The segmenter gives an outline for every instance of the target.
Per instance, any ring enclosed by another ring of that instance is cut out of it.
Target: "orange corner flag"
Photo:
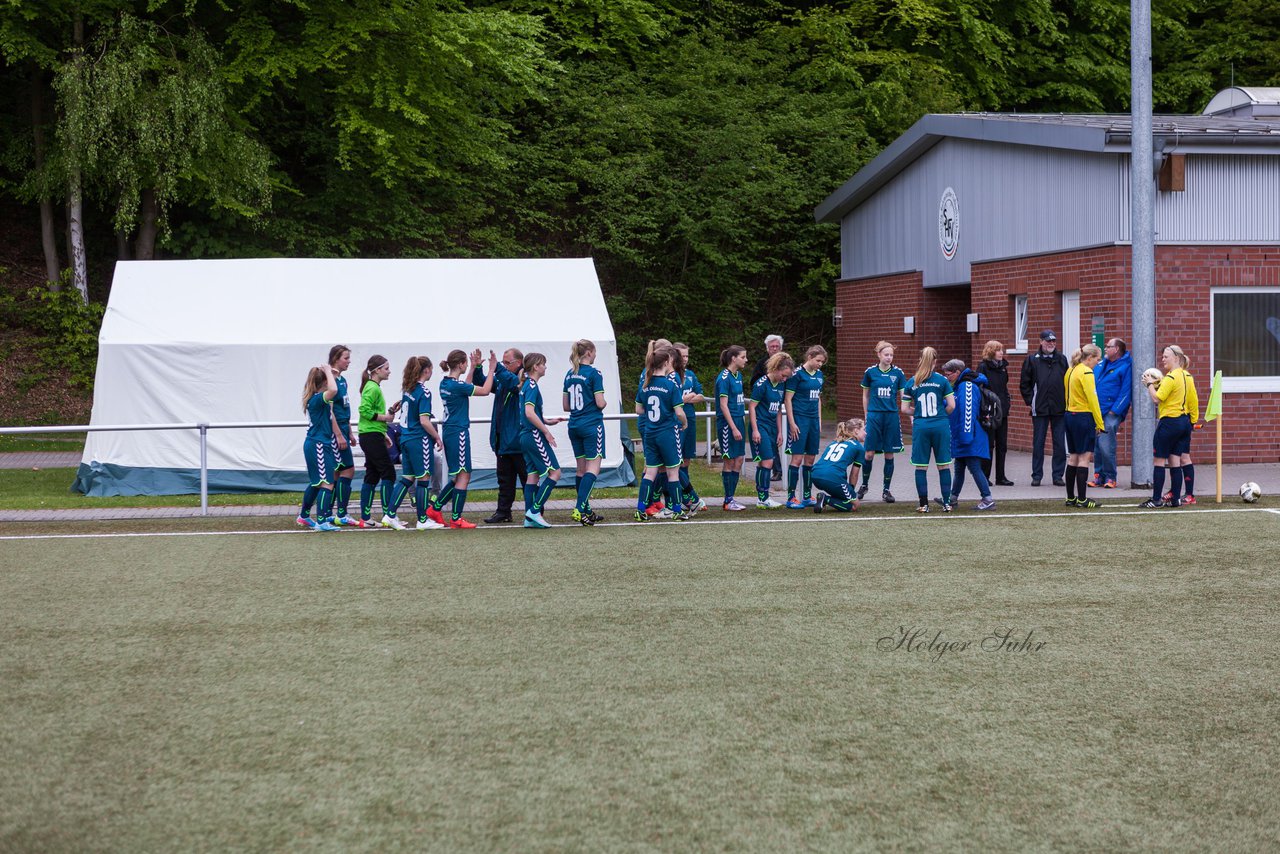
[[[1220,369],[1215,373],[1212,385],[1209,401],[1206,408],[1204,418],[1205,422],[1215,420],[1221,416],[1222,393],[1222,373]]]

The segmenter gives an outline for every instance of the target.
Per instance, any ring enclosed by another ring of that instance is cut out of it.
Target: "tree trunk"
[[[128,238],[128,234],[122,230],[115,231],[116,238],[117,250],[117,260],[123,261],[132,260],[132,254]]]
[[[141,220],[135,245],[135,256],[137,260],[154,260],[157,231],[158,208],[155,191],[151,189],[145,189],[141,194],[141,209],[140,216]]]
[[[54,231],[55,227],[52,200],[46,195],[42,193],[39,202],[43,253],[46,265],[46,276],[50,289],[55,291],[60,289],[60,263]],[[43,81],[42,73],[37,68],[33,70],[31,83],[32,89],[31,105],[32,113],[35,169],[37,173],[43,172],[45,147],[44,132]]]
[[[82,217],[83,213],[81,178],[79,170],[74,169],[69,180],[68,207],[68,225],[70,236],[70,251],[74,285],[86,303],[88,302],[87,289],[87,269]]]
[[[69,251],[74,284],[84,301],[88,303],[87,288],[87,267],[83,226],[83,208],[81,172],[77,166],[70,173],[67,210],[68,216]],[[77,52],[82,51],[84,43],[84,24],[83,15],[77,11],[73,26],[73,39]]]

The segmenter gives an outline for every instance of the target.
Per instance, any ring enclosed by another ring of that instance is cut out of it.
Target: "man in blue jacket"
[[[514,501],[517,482],[523,484],[527,476],[519,435],[523,414],[520,407],[518,374],[521,369],[524,357],[520,350],[511,347],[504,352],[500,363],[496,366],[492,390],[493,410],[490,431],[490,445],[496,456],[496,474],[498,485],[497,512],[484,520],[487,525],[512,521],[511,509]],[[485,379],[482,367],[476,366],[472,382],[481,386]]]
[[[1106,342],[1105,358],[1094,368],[1097,394],[1106,432],[1098,436],[1094,458],[1095,473],[1091,484],[1096,487],[1116,488],[1117,473],[1116,465],[1117,432],[1119,426],[1127,416],[1131,402],[1131,381],[1132,361],[1125,342],[1117,337]]]

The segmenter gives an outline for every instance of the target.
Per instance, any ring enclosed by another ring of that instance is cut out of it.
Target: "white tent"
[[[546,416],[562,415],[562,384],[572,341],[585,337],[597,344],[597,367],[604,373],[609,413],[620,412],[616,340],[591,259],[487,260],[244,259],[240,260],[119,262],[101,330],[92,425],[305,422],[301,397],[308,368],[323,363],[332,344],[344,344],[352,349],[349,383],[354,420],[358,406],[360,373],[371,354],[389,358],[393,375],[382,386],[389,403],[399,399],[400,369],[410,355],[428,355],[437,365],[452,348],[500,352],[510,346],[548,356],[548,374],[541,382]],[[89,495],[179,494],[199,491],[199,433],[193,430],[90,433],[74,488]],[[303,428],[209,429],[208,460],[210,491],[300,490],[304,483]],[[631,483],[617,421],[607,421],[602,485]],[[474,489],[494,484],[488,423],[472,424]],[[555,427],[564,483],[573,482],[573,457],[564,423]],[[491,416],[493,398],[476,398],[470,407],[473,420]],[[437,368],[430,383],[436,393],[441,374]]]

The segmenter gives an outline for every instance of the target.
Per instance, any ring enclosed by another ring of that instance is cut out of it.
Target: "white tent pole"
[[[200,458],[200,484],[201,516],[208,516],[208,423],[202,423],[198,424],[199,432]]]

